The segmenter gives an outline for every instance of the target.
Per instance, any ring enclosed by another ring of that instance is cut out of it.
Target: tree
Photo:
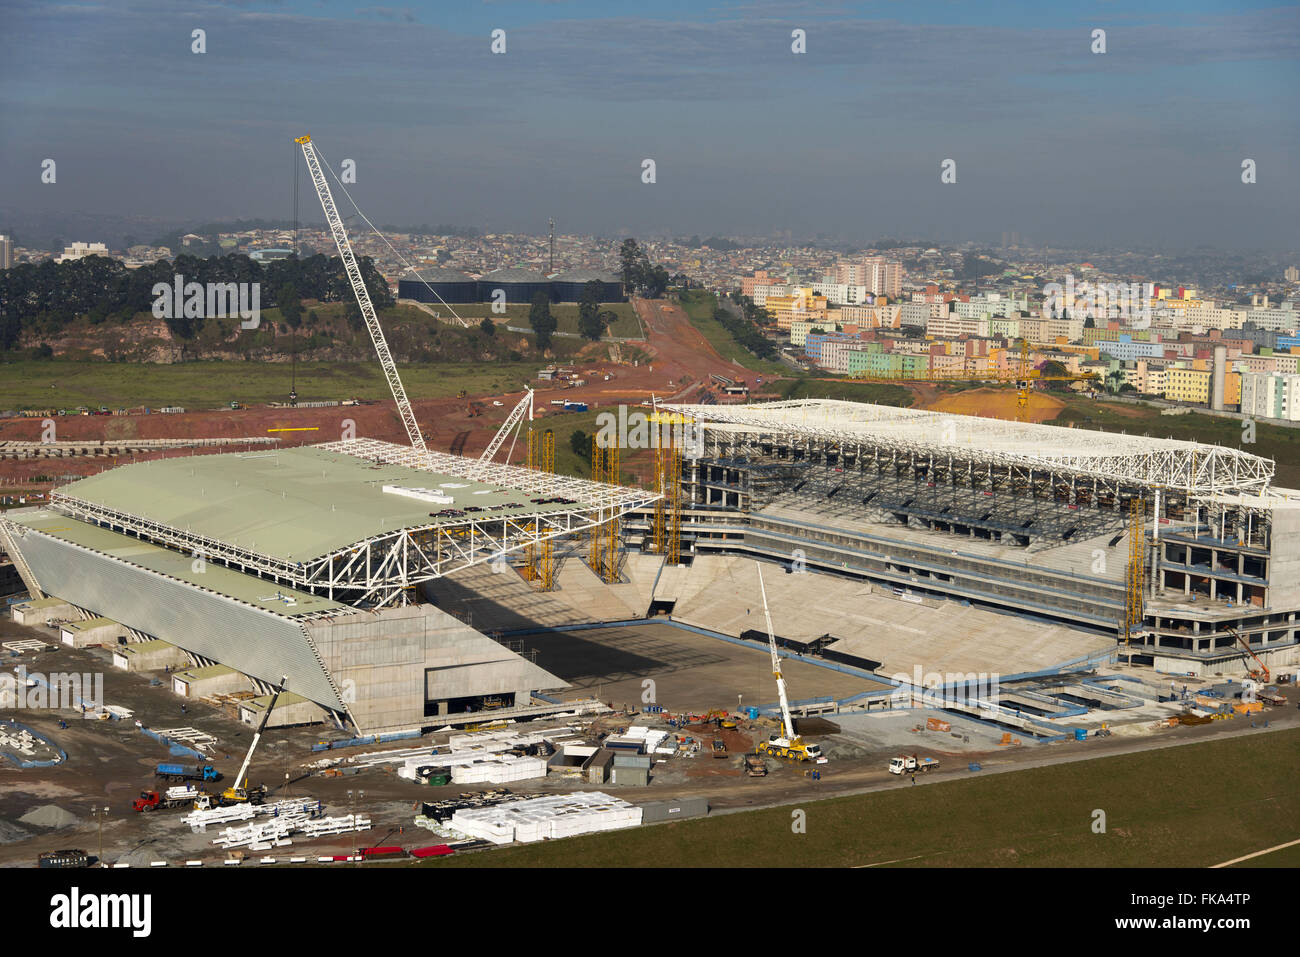
[[[593,341],[599,340],[604,332],[604,322],[599,308],[600,304],[601,283],[597,280],[590,280],[584,285],[583,290],[579,303],[579,332],[583,337]]]
[[[591,439],[585,431],[579,429],[572,432],[570,438],[570,447],[573,453],[585,461],[590,462],[591,452]]]
[[[626,291],[631,295],[641,284],[640,268],[644,255],[634,238],[629,237],[623,241],[619,253],[622,280]]]
[[[532,300],[529,315],[529,323],[536,335],[538,349],[544,351],[549,348],[553,334],[557,327],[557,323],[550,311],[550,301],[549,294],[545,291],[539,290]]]
[[[491,338],[495,337],[495,325],[490,318],[485,317],[481,322],[479,327],[481,331],[486,337]]]
[[[302,325],[302,308],[301,299],[295,286],[291,283],[280,287],[276,294],[276,300],[285,321],[291,329],[296,331]]]

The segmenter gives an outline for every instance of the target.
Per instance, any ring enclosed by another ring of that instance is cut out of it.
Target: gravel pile
[[[50,829],[64,828],[78,823],[80,819],[75,815],[55,805],[42,805],[31,810],[18,819],[23,823]]]

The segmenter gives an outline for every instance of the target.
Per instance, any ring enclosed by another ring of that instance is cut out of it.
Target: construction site
[[[1082,756],[1245,726],[1266,712],[1294,723],[1294,673],[1300,661],[1300,492],[1274,487],[1272,460],[1225,447],[826,399],[730,404],[645,401],[655,433],[651,482],[624,485],[620,457],[642,451],[593,438],[588,478],[555,474],[555,432],[536,427],[533,391],[527,390],[478,457],[430,449],[403,387],[310,138],[299,142],[408,438],[406,444],[362,437],[308,446],[213,450],[119,466],[58,487],[45,503],[0,515],[0,540],[25,588],[0,627],[12,679],[0,752],[12,771],[0,798],[0,862],[32,865],[52,843],[92,842],[95,826],[67,808],[109,801],[92,858],[102,865],[350,861],[474,851],[795,801],[813,789],[853,791],[1015,766],[1045,753]],[[62,674],[102,672],[104,693],[49,705]]]

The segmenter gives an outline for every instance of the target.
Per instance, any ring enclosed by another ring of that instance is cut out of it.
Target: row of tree
[[[172,261],[160,260],[152,265],[130,270],[116,259],[93,256],[61,263],[22,264],[0,272],[0,350],[12,349],[25,331],[52,336],[82,315],[94,323],[128,323],[138,313],[151,312],[160,296],[153,291],[158,284],[173,288],[179,275],[181,283],[258,283],[260,308],[288,305],[285,321],[295,330],[302,323],[301,299],[350,303],[348,323],[358,329],[362,321],[341,259],[317,254],[303,259],[292,257],[263,265],[244,255],[215,256],[204,259],[181,254]],[[363,278],[377,309],[395,305],[387,284],[368,256],[359,260]],[[178,316],[168,320],[174,334],[191,339],[202,328],[203,318]]]
[[[672,279],[664,266],[651,264],[645,251],[638,244],[634,238],[626,238],[622,244],[619,252],[621,276],[628,295],[639,294],[648,298],[659,298],[664,295]]]

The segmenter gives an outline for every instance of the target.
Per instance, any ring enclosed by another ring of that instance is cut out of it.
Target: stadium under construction
[[[145,660],[159,644],[181,652],[178,694],[240,686],[264,696],[283,673],[300,702],[295,720],[327,720],[365,732],[438,726],[493,705],[495,715],[531,716],[575,684],[631,691],[658,666],[658,650],[692,661],[686,642],[710,649],[711,635],[762,647],[754,605],[755,563],[775,563],[790,573],[768,577],[776,630],[785,648],[880,683],[845,693],[881,704],[916,671],[996,675],[1006,682],[1131,661],[1173,675],[1244,674],[1296,664],[1300,589],[1300,494],[1271,487],[1271,460],[1216,446],[836,401],[807,400],[736,406],[659,406],[658,415],[693,420],[703,441],[656,454],[655,489],[620,486],[612,468],[586,480],[506,465],[365,439],[294,449],[172,458],[119,467],[61,488],[45,508],[12,510],[0,524],[1,538],[36,600],[14,609],[29,622],[83,619],[64,638],[120,625],[121,659]],[[681,640],[642,643],[639,655],[555,637],[571,629],[667,620],[687,631]],[[829,670],[804,693],[820,697],[838,680]]]
[[[737,555],[885,587],[895,600],[960,604],[1112,638],[1117,657],[1177,675],[1254,672],[1258,662],[1282,666],[1297,662],[1296,612],[1300,609],[1300,492],[1272,487],[1273,461],[1240,450],[1189,442],[831,400],[803,400],[738,406],[659,406],[703,426],[698,458],[681,457],[679,520],[682,556]],[[847,622],[822,634],[814,592],[784,634],[869,667],[890,656],[870,632],[890,629],[887,621],[852,640],[849,607],[838,609]],[[643,510],[628,524],[629,540],[647,552],[656,550],[655,511]]]

